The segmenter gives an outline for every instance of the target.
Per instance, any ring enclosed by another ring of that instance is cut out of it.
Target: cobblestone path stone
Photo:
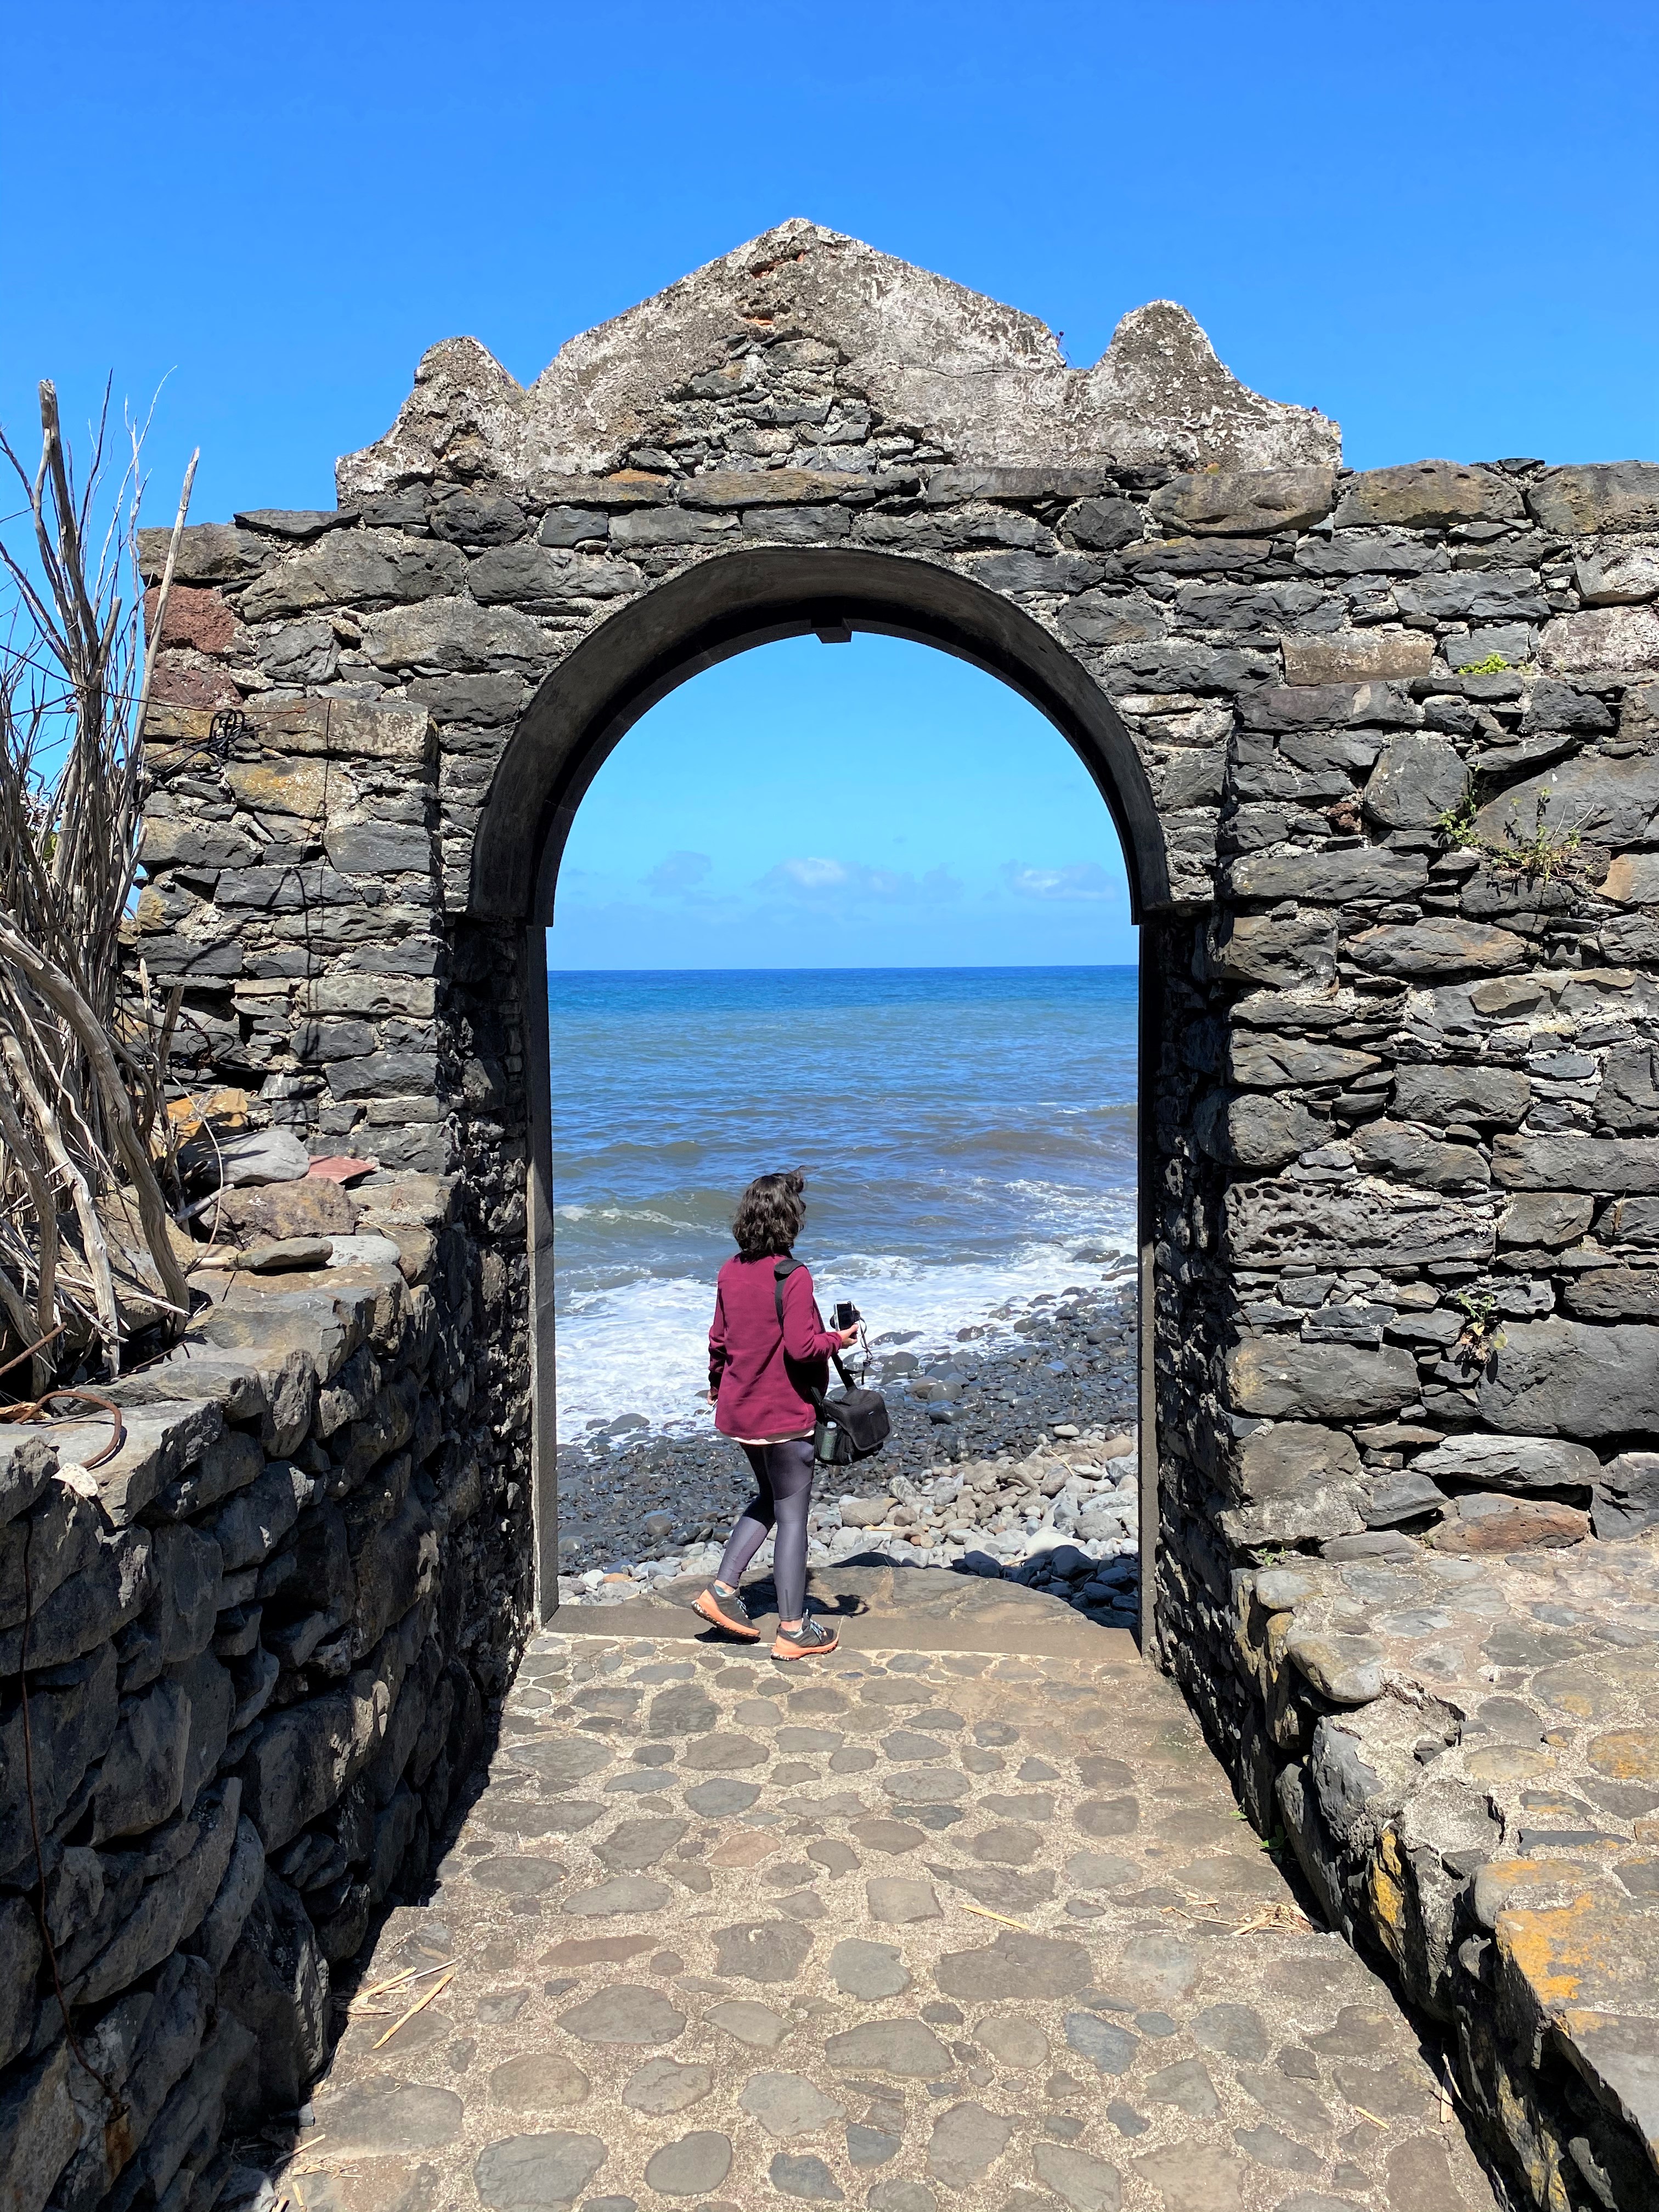
[[[394,1911],[362,1976],[311,2125],[274,2179],[297,2212],[705,2212],[842,2203],[878,2212],[1474,2212],[1498,2203],[1424,2049],[1388,1991],[1339,1938],[1312,1928],[1232,1799],[1178,1692],[1136,1662],[864,1650],[783,1670],[750,1650],[625,1636],[543,1634],[524,1659],[490,1771],[423,1907]]]

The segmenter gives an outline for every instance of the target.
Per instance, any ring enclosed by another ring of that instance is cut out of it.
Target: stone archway
[[[1465,2094],[1546,2195],[1585,2137],[1600,2172],[1648,2174],[1633,2082],[1652,2039],[1623,1982],[1634,1894],[1595,1865],[1534,1913],[1490,1870],[1530,1847],[1522,1771],[1546,1772],[1627,1853],[1654,1817],[1650,1565],[1659,1515],[1659,466],[1502,461],[1344,471],[1335,424],[1245,390],[1182,309],[1159,302],[1127,316],[1101,362],[1074,371],[1036,321],[809,223],[789,222],[569,345],[527,390],[470,339],[434,348],[393,429],[339,465],[337,510],[249,513],[185,533],[146,738],[154,781],[135,939],[152,977],[184,988],[181,1073],[238,1085],[314,1154],[352,1149],[381,1163],[370,1214],[402,1235],[397,1280],[319,1281],[210,1317],[161,1385],[222,1403],[246,1449],[308,1455],[304,1529],[321,1528],[323,1483],[401,1497],[392,1521],[356,1508],[343,1550],[360,1615],[329,1663],[378,1638],[360,1698],[285,1660],[292,1703],[235,1741],[252,1790],[277,1729],[327,1747],[343,1699],[364,1727],[293,1817],[319,1820],[383,1739],[443,1815],[451,1770],[414,1749],[434,1683],[461,1715],[500,1687],[532,1623],[533,1185],[540,926],[568,813],[627,720],[699,664],[772,635],[886,627],[968,655],[1025,692],[1079,749],[1121,827],[1143,918],[1143,1366],[1158,1542],[1147,1648],[1179,1680],[1259,1827],[1285,1833],[1329,1922],[1391,1962],[1413,1999],[1459,2033]],[[1585,1711],[1555,1704],[1554,1657],[1595,1668],[1620,1638]],[[1569,1944],[1583,2002],[1564,2014],[1555,1945]],[[178,1453],[208,1449],[180,1416]]]
[[[557,1532],[550,1126],[544,929],[552,920],[557,872],[570,826],[592,777],[629,727],[667,692],[720,660],[776,638],[816,634],[834,643],[858,630],[903,636],[968,659],[1008,683],[1054,721],[1083,760],[1118,827],[1128,872],[1133,920],[1154,922],[1170,906],[1164,839],[1143,765],[1109,700],[1038,621],[977,580],[932,563],[833,544],[724,550],[657,586],[586,637],[540,686],[505,749],[474,843],[472,911],[525,925],[523,1024],[529,1075],[531,1306],[536,1318],[533,1495],[538,1593],[556,1588]],[[1158,1525],[1156,1424],[1149,1370],[1143,1364],[1140,1416],[1143,1582],[1150,1589]],[[1142,979],[1141,1060],[1158,1055],[1161,1005],[1156,959]],[[1152,1256],[1142,1237],[1142,1296],[1152,1295]],[[1151,1157],[1144,1127],[1139,1158]]]

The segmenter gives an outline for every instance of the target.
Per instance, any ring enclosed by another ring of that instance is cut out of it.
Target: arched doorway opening
[[[504,754],[474,850],[474,910],[525,923],[523,1030],[531,1132],[529,1200],[534,1389],[534,1492],[537,1608],[544,1619],[556,1603],[558,1553],[553,1252],[554,1216],[545,933],[565,847],[580,803],[611,750],[651,707],[702,671],[759,644],[813,635],[830,643],[867,631],[938,647],[1000,678],[1039,710],[1071,744],[1110,812],[1122,846],[1133,921],[1156,912],[1168,896],[1163,842],[1142,766],[1109,702],[1048,629],[1009,601],[958,574],[912,559],[831,550],[769,549],[714,558],[660,586],[591,634],[540,689]],[[1149,1592],[1157,1518],[1157,1464],[1148,1329],[1143,1328],[1138,1364],[1142,1583]],[[1139,1000],[1141,1064],[1160,1033],[1153,962],[1147,963]],[[1144,1229],[1139,1237],[1140,1312],[1150,1312],[1151,1250]],[[1149,1149],[1143,1138],[1137,1150],[1144,1187]],[[1142,1224],[1151,1218],[1144,1188],[1137,1194]]]

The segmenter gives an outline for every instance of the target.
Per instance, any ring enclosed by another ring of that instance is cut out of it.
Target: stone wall
[[[444,1177],[446,1227],[429,1260],[446,1480],[476,1465],[478,1540],[451,1616],[489,1692],[531,1606],[532,1297],[526,1256],[535,1052],[534,852],[613,735],[564,702],[585,651],[650,629],[669,588],[696,577],[710,609],[805,552],[879,563],[886,605],[933,606],[944,580],[1002,637],[1059,653],[1095,704],[1074,737],[1137,835],[1150,1055],[1143,1069],[1143,1236],[1152,1255],[1143,1481],[1159,1540],[1146,1625],[1264,1827],[1286,1822],[1310,1872],[1343,1899],[1382,1853],[1386,1821],[1334,1829],[1308,1791],[1319,1723],[1389,1690],[1383,1659],[1346,1650],[1358,1674],[1262,1659],[1276,1615],[1260,1583],[1293,1554],[1328,1573],[1645,1540],[1659,1509],[1659,466],[1424,463],[1355,475],[1337,466],[1334,426],[1243,392],[1177,308],[1142,311],[1094,371],[1066,370],[1038,325],[958,294],[957,352],[939,339],[939,283],[808,225],[789,225],[574,346],[526,393],[469,340],[434,349],[392,434],[342,465],[337,511],[247,514],[186,532],[150,729],[153,787],[134,954],[185,990],[179,1065],[198,1088],[231,1080],[313,1155],[351,1148],[392,1173]],[[871,336],[869,301],[989,379],[994,405],[938,408]],[[1507,2128],[1488,2061],[1471,2045],[1468,2081]],[[551,1437],[542,1435],[541,1543],[552,1531]],[[535,782],[550,725],[566,785]],[[1383,1939],[1345,1903],[1357,1941]]]
[[[380,1174],[351,1194],[313,1178],[230,1188],[224,1204],[251,1228],[331,1225],[339,1234],[253,1245],[256,1267],[196,1273],[202,1304],[182,1346],[106,1389],[122,1408],[125,1438],[112,1458],[106,1415],[27,1437],[0,1430],[0,2203],[16,2212],[236,2203],[241,2179],[227,2145],[240,2124],[295,2107],[330,2046],[330,1967],[356,1952],[384,1903],[419,1891],[458,1790],[475,1771],[526,1620],[523,1574],[501,1547],[491,1451],[470,1419],[468,1288],[478,1268],[453,1223],[453,1186],[435,1176]]]

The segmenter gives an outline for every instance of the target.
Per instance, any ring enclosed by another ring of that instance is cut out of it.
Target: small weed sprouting
[[[1477,779],[1472,775],[1466,784],[1464,791],[1456,805],[1438,815],[1437,825],[1447,845],[1453,849],[1480,851],[1483,848],[1477,824],[1480,800],[1477,790]]]
[[[1497,1300],[1493,1292],[1471,1289],[1456,1293],[1452,1302],[1463,1316],[1463,1326],[1455,1347],[1457,1353],[1468,1366],[1482,1365],[1506,1343],[1505,1333],[1495,1320]]]
[[[1494,857],[1525,876],[1529,883],[1544,885],[1573,872],[1583,832],[1577,827],[1557,836],[1551,833],[1546,819],[1553,796],[1549,786],[1540,789],[1535,802],[1534,827],[1530,835],[1522,835],[1515,819],[1504,823],[1505,848]],[[1518,816],[1518,801],[1511,800],[1511,811]]]
[[[1501,653],[1494,652],[1480,662],[1464,666],[1457,672],[1461,676],[1481,676],[1509,672],[1512,665]]]
[[[1577,875],[1582,830],[1578,827],[1558,834],[1551,830],[1547,820],[1553,794],[1547,785],[1540,791],[1535,800],[1534,826],[1529,835],[1520,830],[1517,800],[1511,800],[1512,819],[1504,824],[1504,842],[1496,844],[1480,836],[1479,817],[1483,804],[1477,775],[1471,775],[1457,805],[1440,813],[1436,824],[1447,848],[1474,853],[1491,864],[1520,876],[1534,887],[1547,887],[1555,881],[1571,881]]]

